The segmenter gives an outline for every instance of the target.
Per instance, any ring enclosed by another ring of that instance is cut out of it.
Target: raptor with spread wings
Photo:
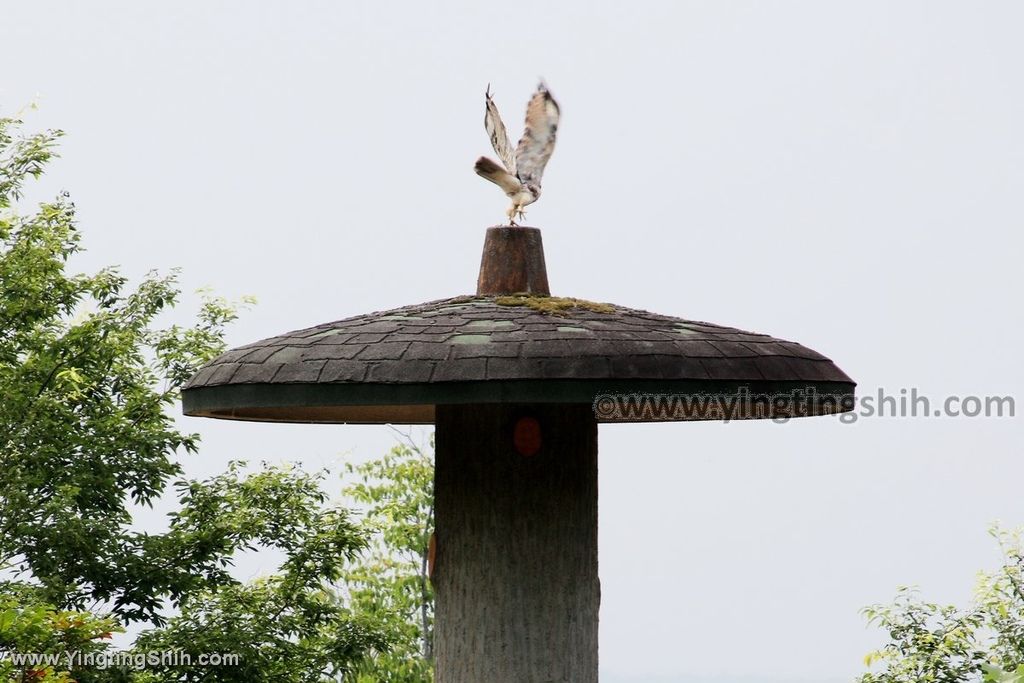
[[[559,108],[545,85],[541,83],[528,103],[524,133],[515,149],[511,146],[506,130],[488,89],[485,95],[485,127],[495,152],[501,160],[501,165],[487,157],[480,157],[475,164],[475,170],[478,175],[498,185],[512,201],[507,213],[510,225],[515,225],[514,219],[525,217],[524,207],[536,201],[541,193],[541,177],[554,148],[559,117]]]

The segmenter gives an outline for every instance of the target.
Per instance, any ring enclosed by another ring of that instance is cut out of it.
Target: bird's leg
[[[510,227],[517,226],[517,225],[514,219],[518,211],[518,207],[514,202],[509,208],[506,213],[508,220],[508,224]]]

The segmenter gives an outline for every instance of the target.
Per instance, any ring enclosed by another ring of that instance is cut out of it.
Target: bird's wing
[[[490,94],[489,85],[485,95],[485,128],[490,139],[494,150],[504,165],[508,173],[516,175],[516,161],[506,129]]]
[[[519,180],[513,175],[508,172],[496,162],[486,157],[480,157],[475,164],[474,170],[480,176],[500,186],[505,193],[510,196],[519,192],[522,186]]]
[[[516,149],[516,158],[517,176],[524,183],[532,183],[539,186],[544,169],[553,151],[560,112],[557,104],[542,82],[528,104],[524,134]]]

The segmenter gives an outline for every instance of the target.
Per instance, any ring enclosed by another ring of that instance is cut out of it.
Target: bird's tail
[[[474,168],[475,172],[482,177],[498,185],[508,195],[512,195],[518,192],[522,186],[520,182],[516,177],[512,175],[496,162],[487,157],[480,157],[476,162]]]

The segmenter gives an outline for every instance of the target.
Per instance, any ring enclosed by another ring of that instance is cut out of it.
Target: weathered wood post
[[[435,621],[437,681],[598,681],[598,616],[600,596],[597,572],[597,420],[590,404],[490,404],[438,405],[435,418],[437,555],[434,581],[437,599]],[[477,289],[477,297],[520,295],[543,297],[550,296],[540,231],[533,228],[498,227],[487,230]]]
[[[182,392],[185,414],[241,420],[348,423],[436,424],[436,593],[435,650],[437,683],[597,682],[598,673],[597,438],[599,422],[806,416],[851,410],[855,384],[827,358],[800,345],[759,334],[604,304],[550,296],[540,230],[501,226],[487,231],[476,293],[347,319],[281,335],[229,351],[200,370]]]

